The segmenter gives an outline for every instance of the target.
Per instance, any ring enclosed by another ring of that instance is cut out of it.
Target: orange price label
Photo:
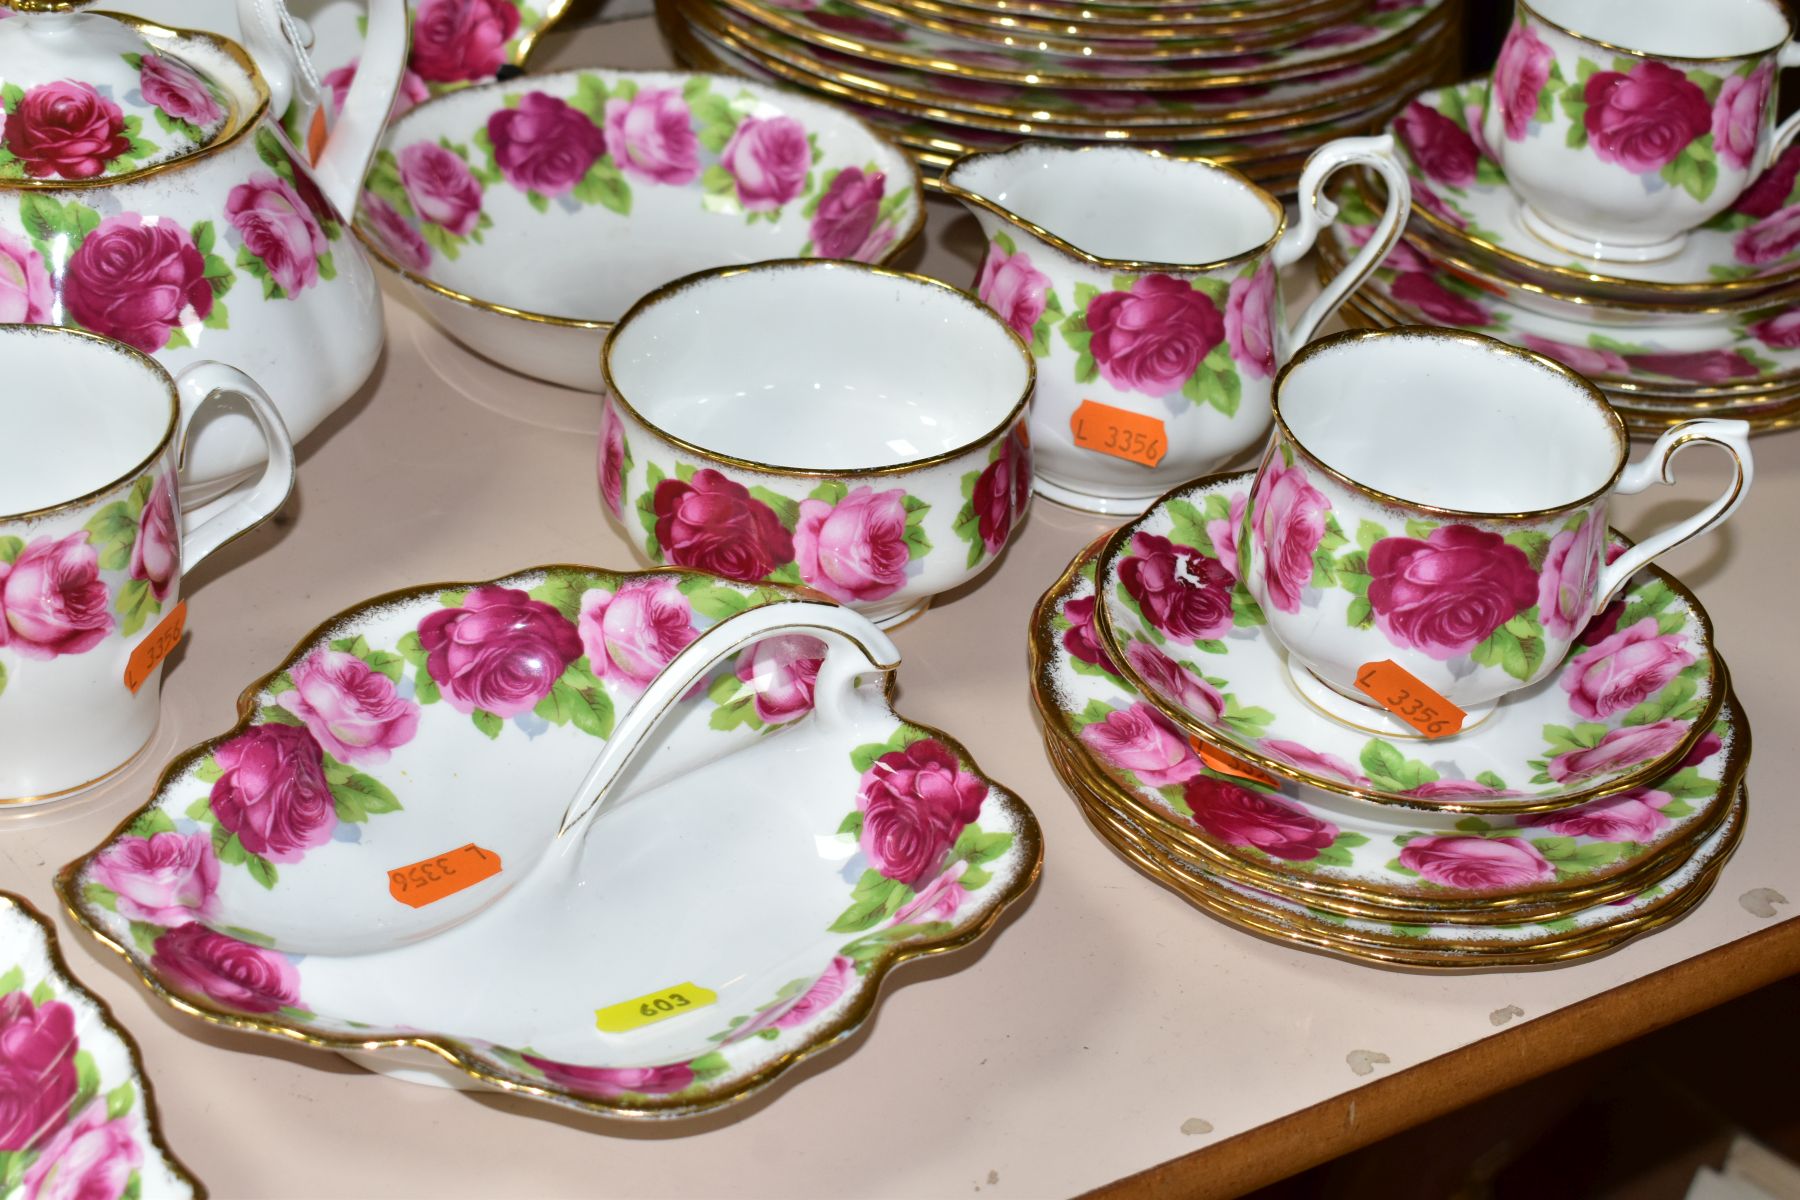
[[[1075,443],[1078,447],[1152,467],[1158,465],[1167,452],[1168,445],[1163,420],[1085,399],[1071,416],[1071,429]]]
[[[128,659],[123,678],[125,685],[135,695],[180,641],[185,628],[186,603],[183,599],[133,650]]]
[[[1280,787],[1277,781],[1251,764],[1207,745],[1196,738],[1190,738],[1190,743],[1205,766],[1213,771],[1273,787]]]
[[[437,901],[500,873],[502,866],[500,855],[471,843],[446,853],[388,871],[390,896],[414,909]]]
[[[1466,718],[1465,712],[1390,659],[1364,664],[1357,673],[1356,685],[1359,690],[1428,739],[1450,736],[1460,731]]]

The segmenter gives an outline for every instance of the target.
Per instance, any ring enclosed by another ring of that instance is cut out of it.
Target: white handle
[[[281,0],[237,0],[236,6],[240,35],[270,93],[272,113],[278,115],[286,111],[298,86],[305,92],[300,82],[308,73],[301,48],[292,41],[289,32],[291,21]],[[315,99],[302,96],[309,104]]]
[[[368,0],[369,13],[364,48],[350,88],[312,170],[323,193],[347,221],[353,216],[364,178],[381,141],[392,105],[399,91],[409,55],[406,0]]]
[[[1640,542],[1603,568],[1599,578],[1594,612],[1602,610],[1635,573],[1661,554],[1725,521],[1743,501],[1753,479],[1753,463],[1748,441],[1750,425],[1743,421],[1708,419],[1683,422],[1661,435],[1644,458],[1626,467],[1614,492],[1621,494],[1636,494],[1657,483],[1673,484],[1672,459],[1686,446],[1707,441],[1725,449],[1733,458],[1734,476],[1724,494],[1704,510]]]
[[[1800,111],[1797,111],[1781,122],[1776,128],[1772,136],[1766,160],[1762,165],[1765,170],[1772,166],[1800,130]],[[1778,53],[1776,60],[1778,71],[1800,64],[1800,39],[1785,44]]]
[[[868,673],[890,671],[898,667],[899,653],[889,637],[855,610],[815,601],[785,601],[748,610],[714,625],[670,660],[620,721],[571,799],[557,836],[570,850],[579,844],[581,832],[604,805],[606,793],[664,717],[718,662],[755,642],[779,634],[798,633],[818,637],[828,649],[814,682],[814,714],[827,725],[848,726],[856,714],[857,680]]]
[[[1411,189],[1406,169],[1398,158],[1393,136],[1340,138],[1321,147],[1309,157],[1299,185],[1298,222],[1280,239],[1272,255],[1276,268],[1288,267],[1311,249],[1320,231],[1337,218],[1337,205],[1324,195],[1324,182],[1345,165],[1368,165],[1381,175],[1387,186],[1387,206],[1376,228],[1358,254],[1326,286],[1289,329],[1282,333],[1277,359],[1284,364],[1298,348],[1310,340],[1318,328],[1386,256],[1411,212]]]
[[[189,428],[203,410],[232,398],[242,399],[266,443],[266,461],[261,475],[248,490],[235,489],[221,497],[183,512],[182,558],[184,575],[226,544],[263,522],[279,510],[292,490],[295,478],[295,452],[287,427],[270,398],[254,380],[235,368],[218,362],[201,362],[186,368],[176,380],[182,399],[182,455],[184,459]]]

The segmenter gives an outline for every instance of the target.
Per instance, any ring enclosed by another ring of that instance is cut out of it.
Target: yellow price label
[[[715,992],[689,982],[662,989],[596,1010],[596,1026],[603,1033],[625,1033],[717,1002],[719,996]]]

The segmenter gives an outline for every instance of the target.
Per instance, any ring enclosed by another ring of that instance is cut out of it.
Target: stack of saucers
[[[1133,143],[1235,164],[1273,191],[1293,192],[1308,152],[1337,136],[1373,132],[1396,112],[1403,97],[1442,77],[1456,51],[1459,14],[1456,0],[1118,0],[1103,4],[999,0],[658,0],[659,20],[677,55],[690,65],[798,86],[834,98],[903,144],[931,177],[961,154],[1033,138]]]
[[[1372,709],[1363,728],[1327,714],[1296,689],[1246,590],[1233,585],[1231,629],[1215,642],[1159,638],[1146,619],[1158,608],[1156,556],[1175,542],[1211,562],[1189,561],[1188,577],[1235,578],[1235,540],[1253,475],[1199,479],[1082,553],[1039,603],[1031,631],[1035,697],[1052,761],[1095,831],[1138,869],[1216,917],[1276,940],[1367,962],[1446,969],[1545,964],[1601,952],[1676,919],[1706,895],[1742,833],[1750,733],[1714,647],[1708,615],[1678,581],[1651,567],[1590,627],[1558,672],[1453,737],[1426,742]],[[1645,694],[1623,695],[1619,673],[1592,669],[1616,655],[1625,638]],[[1645,653],[1662,657],[1646,674]]]
[[[1413,213],[1403,240],[1342,310],[1353,323],[1377,327],[1419,323],[1473,329],[1557,358],[1601,386],[1634,433],[1653,434],[1682,420],[1701,415],[1742,418],[1760,433],[1800,424],[1800,148],[1789,149],[1726,210],[1689,234],[1678,252],[1647,262],[1586,260],[1533,235],[1522,218],[1524,206],[1481,134],[1490,90],[1484,78],[1419,94],[1391,123],[1412,177]],[[1343,185],[1336,198],[1346,208],[1338,225],[1320,237],[1320,271],[1332,271],[1365,239],[1379,209],[1379,185],[1368,179]]]

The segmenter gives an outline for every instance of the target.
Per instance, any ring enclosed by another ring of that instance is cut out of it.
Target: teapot
[[[326,145],[313,164],[290,142],[278,123],[268,80],[292,67],[307,71],[298,52],[264,48],[270,75],[239,44],[213,34],[172,29],[139,18],[77,11],[82,0],[14,0],[0,31],[0,322],[65,325],[111,337],[152,355],[178,376],[192,361],[221,360],[263,381],[296,442],[353,395],[376,365],[384,337],[380,291],[373,273],[349,228],[349,216],[400,80],[407,38],[404,0],[370,0],[368,70],[359,73]],[[227,490],[261,461],[261,439],[249,415],[224,408],[193,423],[183,462],[183,495],[200,503]],[[271,0],[236,0],[241,28],[272,41]],[[184,411],[206,397],[183,392]],[[290,73],[276,81],[284,92],[296,86]]]

